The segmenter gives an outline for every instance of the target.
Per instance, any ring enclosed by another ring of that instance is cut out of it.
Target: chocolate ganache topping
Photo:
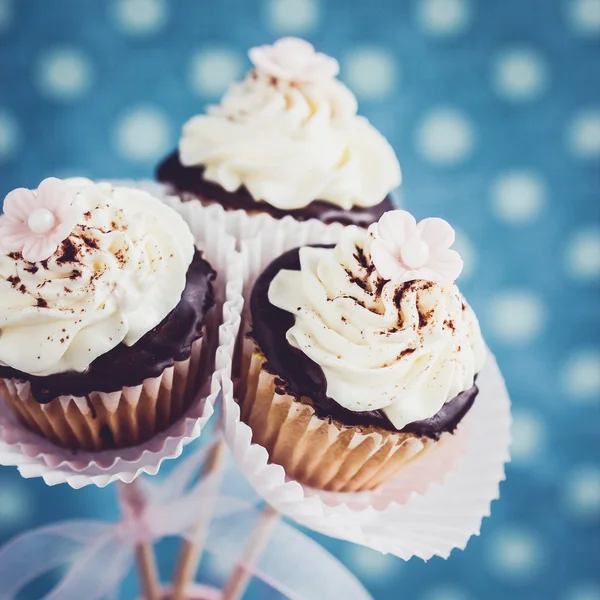
[[[144,379],[156,377],[175,362],[185,360],[190,356],[192,344],[201,337],[207,311],[214,305],[213,281],[217,274],[197,250],[186,276],[186,284],[180,301],[173,311],[157,326],[141,338],[137,343],[130,347],[122,343],[92,362],[85,372],[70,371],[39,377],[0,365],[0,377],[30,382],[33,397],[41,404],[45,404],[60,396],[67,395],[83,397],[93,392],[115,392],[126,386],[139,385]],[[59,260],[65,264],[72,263],[73,279],[77,277],[76,255],[72,245],[67,239],[59,252]],[[36,302],[43,309],[46,302],[42,296]],[[29,291],[23,286],[21,292],[28,295]],[[14,286],[22,286],[19,281],[13,281]],[[43,262],[40,267],[31,266],[31,268],[45,268]]]
[[[277,383],[283,391],[297,397],[301,401],[309,401],[320,418],[334,420],[348,426],[371,426],[390,431],[399,431],[437,439],[445,432],[452,432],[470,409],[478,393],[478,389],[475,384],[450,399],[431,417],[409,423],[401,429],[396,429],[383,410],[349,410],[327,395],[327,381],[322,367],[311,359],[303,352],[290,344],[286,336],[295,323],[294,313],[276,307],[269,299],[269,290],[273,281],[282,270],[300,271],[300,249],[294,249],[287,252],[275,260],[259,277],[254,286],[251,298],[252,329],[250,336],[256,343],[266,360],[265,368],[278,378]],[[431,282],[413,281],[403,284],[396,294],[398,306],[403,294],[419,286],[427,286]],[[366,267],[365,257],[357,246],[355,258]],[[419,316],[420,325],[425,326],[431,315],[425,313]],[[400,353],[411,354],[415,349],[407,348]],[[333,248],[333,246],[315,245],[314,248]],[[382,279],[380,287],[387,283]]]
[[[180,193],[190,193],[201,198],[218,202],[227,210],[237,210],[256,211],[265,212],[278,219],[290,215],[301,222],[313,218],[320,220],[325,223],[332,223],[337,222],[346,225],[356,225],[364,228],[376,221],[386,212],[394,208],[393,201],[389,195],[380,203],[373,206],[365,207],[355,206],[348,210],[343,209],[331,203],[320,200],[316,200],[299,209],[282,210],[275,207],[266,202],[256,201],[243,185],[234,192],[229,192],[219,185],[204,178],[205,167],[201,166],[185,166],[181,163],[178,151],[174,151],[158,166],[156,174],[158,181],[171,185]]]

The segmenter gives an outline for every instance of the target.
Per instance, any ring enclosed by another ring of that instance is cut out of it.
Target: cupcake
[[[450,438],[473,404],[479,391],[474,380],[485,362],[486,350],[476,317],[454,282],[462,270],[462,259],[451,247],[455,231],[443,219],[431,218],[418,222],[406,211],[389,211],[367,230],[353,226],[345,228],[337,245],[306,246],[290,250],[273,261],[255,281],[250,302],[250,332],[245,340],[241,366],[244,382],[238,393],[242,420],[252,429],[252,441],[267,448],[270,462],[283,466],[288,476],[315,489],[343,492],[370,490],[392,479],[400,469]]]
[[[400,167],[390,144],[365,118],[358,116],[356,98],[345,85],[335,78],[339,70],[338,61],[314,50],[308,42],[294,38],[283,38],[273,45],[254,48],[248,53],[255,67],[242,82],[234,83],[219,105],[210,107],[207,114],[195,116],[184,125],[178,149],[158,167],[157,178],[186,198],[197,198],[204,204],[219,204],[227,210],[241,209],[252,215],[267,213],[278,219],[290,214],[299,221],[315,218],[327,223],[334,222],[367,226],[393,207],[389,193],[401,183]]]
[[[213,299],[214,271],[195,246],[193,236],[183,219],[173,210],[144,191],[87,182],[68,183],[54,178],[44,180],[36,190],[18,189],[7,194],[0,223],[0,395],[19,420],[31,430],[58,445],[77,450],[98,451],[140,445],[178,420],[192,402],[209,366],[209,355],[204,333]]]

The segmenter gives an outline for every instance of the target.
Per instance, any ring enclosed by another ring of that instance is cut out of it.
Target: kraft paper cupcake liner
[[[0,397],[0,465],[17,466],[23,477],[42,477],[49,485],[67,483],[76,489],[91,484],[103,487],[114,481],[131,482],[142,473],[156,474],[164,460],[177,458],[185,446],[198,437],[214,411],[214,406],[221,389],[222,370],[229,373],[230,351],[224,343],[227,332],[239,322],[230,306],[239,306],[242,301],[241,293],[242,279],[239,257],[235,250],[235,239],[227,234],[221,226],[210,219],[201,208],[192,203],[183,203],[178,199],[173,197],[164,200],[182,215],[190,227],[200,248],[218,274],[214,283],[216,304],[211,310],[202,346],[211,358],[211,372],[186,411],[175,423],[143,444],[119,450],[109,450],[98,452],[83,452],[64,449],[30,431],[19,422],[8,408],[4,399]],[[144,183],[133,186],[153,192]],[[120,181],[114,185],[124,185]]]
[[[62,396],[47,404],[39,404],[32,395],[29,383],[13,379],[0,379],[0,392],[6,404],[30,430],[64,448],[94,452],[115,448],[125,448],[141,444],[158,434],[180,418],[193,400],[198,386],[210,373],[210,344],[203,345],[203,337],[193,344],[189,358],[175,363],[156,377],[148,378],[138,385],[110,393],[93,392],[84,397]]]
[[[499,497],[499,483],[505,479],[505,464],[509,461],[510,429],[510,402],[504,383],[493,356],[489,354],[487,362],[478,379],[480,392],[472,408],[454,433],[444,442],[402,469],[394,479],[370,492],[338,493],[320,491],[302,485],[289,477],[281,466],[270,461],[267,449],[252,441],[252,429],[241,420],[240,408],[234,397],[233,381],[224,382],[223,393],[226,438],[239,468],[255,489],[265,500],[284,515],[311,529],[330,536],[361,544],[385,553],[391,553],[406,560],[415,555],[425,560],[435,556],[447,558],[454,547],[464,549],[470,537],[479,533],[483,518],[489,516],[491,503]]]
[[[253,443],[263,446],[268,452],[270,461],[283,467],[287,476],[315,489],[339,492],[358,492],[373,489],[394,478],[399,470],[422,456],[426,452],[443,443],[450,434],[443,435],[438,441],[424,437],[368,428],[364,430],[354,427],[347,427],[318,417],[312,406],[300,402],[290,395],[277,391],[276,376],[264,370],[265,361],[254,344],[246,342],[244,363],[250,362],[249,370],[244,378],[247,384],[241,406],[241,420],[251,427]]]
[[[491,353],[478,377],[479,394],[473,406],[454,433],[441,444],[402,469],[394,479],[372,491],[343,493],[320,491],[303,485],[287,476],[284,468],[270,461],[266,448],[252,441],[252,429],[242,421],[236,394],[240,394],[239,376],[242,371],[241,349],[249,326],[249,308],[240,301],[239,329],[228,328],[226,342],[231,356],[238,352],[229,366],[233,377],[222,379],[225,435],[237,465],[261,497],[284,515],[307,527],[333,537],[346,540],[407,559],[415,555],[426,560],[434,556],[447,558],[454,547],[463,549],[471,536],[479,533],[483,518],[489,515],[491,502],[499,497],[499,484],[505,477],[505,464],[509,461],[510,429],[510,401],[501,374]],[[310,243],[335,243],[343,228],[315,222],[298,227],[276,224],[265,227],[255,238],[241,240],[244,297],[248,299],[255,280],[269,263],[289,249]]]

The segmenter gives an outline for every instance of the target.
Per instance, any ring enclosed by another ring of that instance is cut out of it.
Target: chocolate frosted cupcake
[[[268,213],[278,219],[290,214],[300,221],[315,218],[323,221],[368,226],[393,206],[388,193],[401,183],[401,171],[393,150],[385,138],[362,117],[357,116],[357,100],[348,88],[335,78],[339,70],[337,60],[316,52],[310,43],[295,38],[283,38],[274,45],[251,49],[250,57],[255,67],[242,82],[234,84],[218,106],[210,107],[207,114],[193,117],[184,127],[178,149],[160,165],[157,172],[158,180],[169,184],[184,197],[198,198],[205,204],[218,203],[228,210],[241,209],[251,214]]]
[[[275,260],[256,281],[251,298],[251,332],[245,343],[242,369],[246,376],[241,398],[241,417],[252,429],[253,441],[268,449],[270,461],[284,466],[288,476],[314,488],[335,491],[370,490],[393,478],[401,468],[451,435],[473,404],[478,392],[474,381],[485,360],[486,352],[476,317],[453,282],[462,269],[462,260],[451,248],[455,231],[442,219],[426,219],[417,224],[409,213],[391,210],[367,231],[356,227],[346,228],[337,246],[307,246],[287,252]]]
[[[213,270],[195,247],[190,229],[177,213],[146,192],[103,184],[83,183],[71,184],[55,179],[46,179],[35,191],[19,189],[8,194],[0,221],[0,396],[27,427],[62,447],[95,451],[136,445],[146,441],[178,419],[189,406],[208,367],[207,344],[203,335],[207,314],[213,303]]]

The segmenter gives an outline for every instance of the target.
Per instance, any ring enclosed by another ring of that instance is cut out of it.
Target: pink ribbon
[[[133,567],[135,546],[142,541],[155,541],[167,536],[181,536],[193,541],[192,531],[199,520],[212,518],[206,550],[230,561],[232,568],[239,562],[245,543],[261,512],[257,505],[261,499],[247,486],[240,486],[240,472],[229,473],[225,486],[229,491],[227,495],[218,493],[219,477],[216,473],[198,480],[198,472],[206,457],[208,449],[203,448],[181,460],[174,470],[156,483],[141,478],[133,484],[118,487],[124,516],[119,523],[107,523],[96,520],[71,520],[33,530],[16,537],[0,549],[0,600],[13,600],[22,589],[43,574],[62,566],[66,567],[66,573],[57,586],[42,600],[80,600],[83,589],[87,600],[116,600],[121,583]],[[327,600],[332,597],[344,597],[362,600],[371,598],[358,581],[342,564],[313,540],[289,525],[279,522],[262,557],[251,570],[253,575],[294,600]]]

